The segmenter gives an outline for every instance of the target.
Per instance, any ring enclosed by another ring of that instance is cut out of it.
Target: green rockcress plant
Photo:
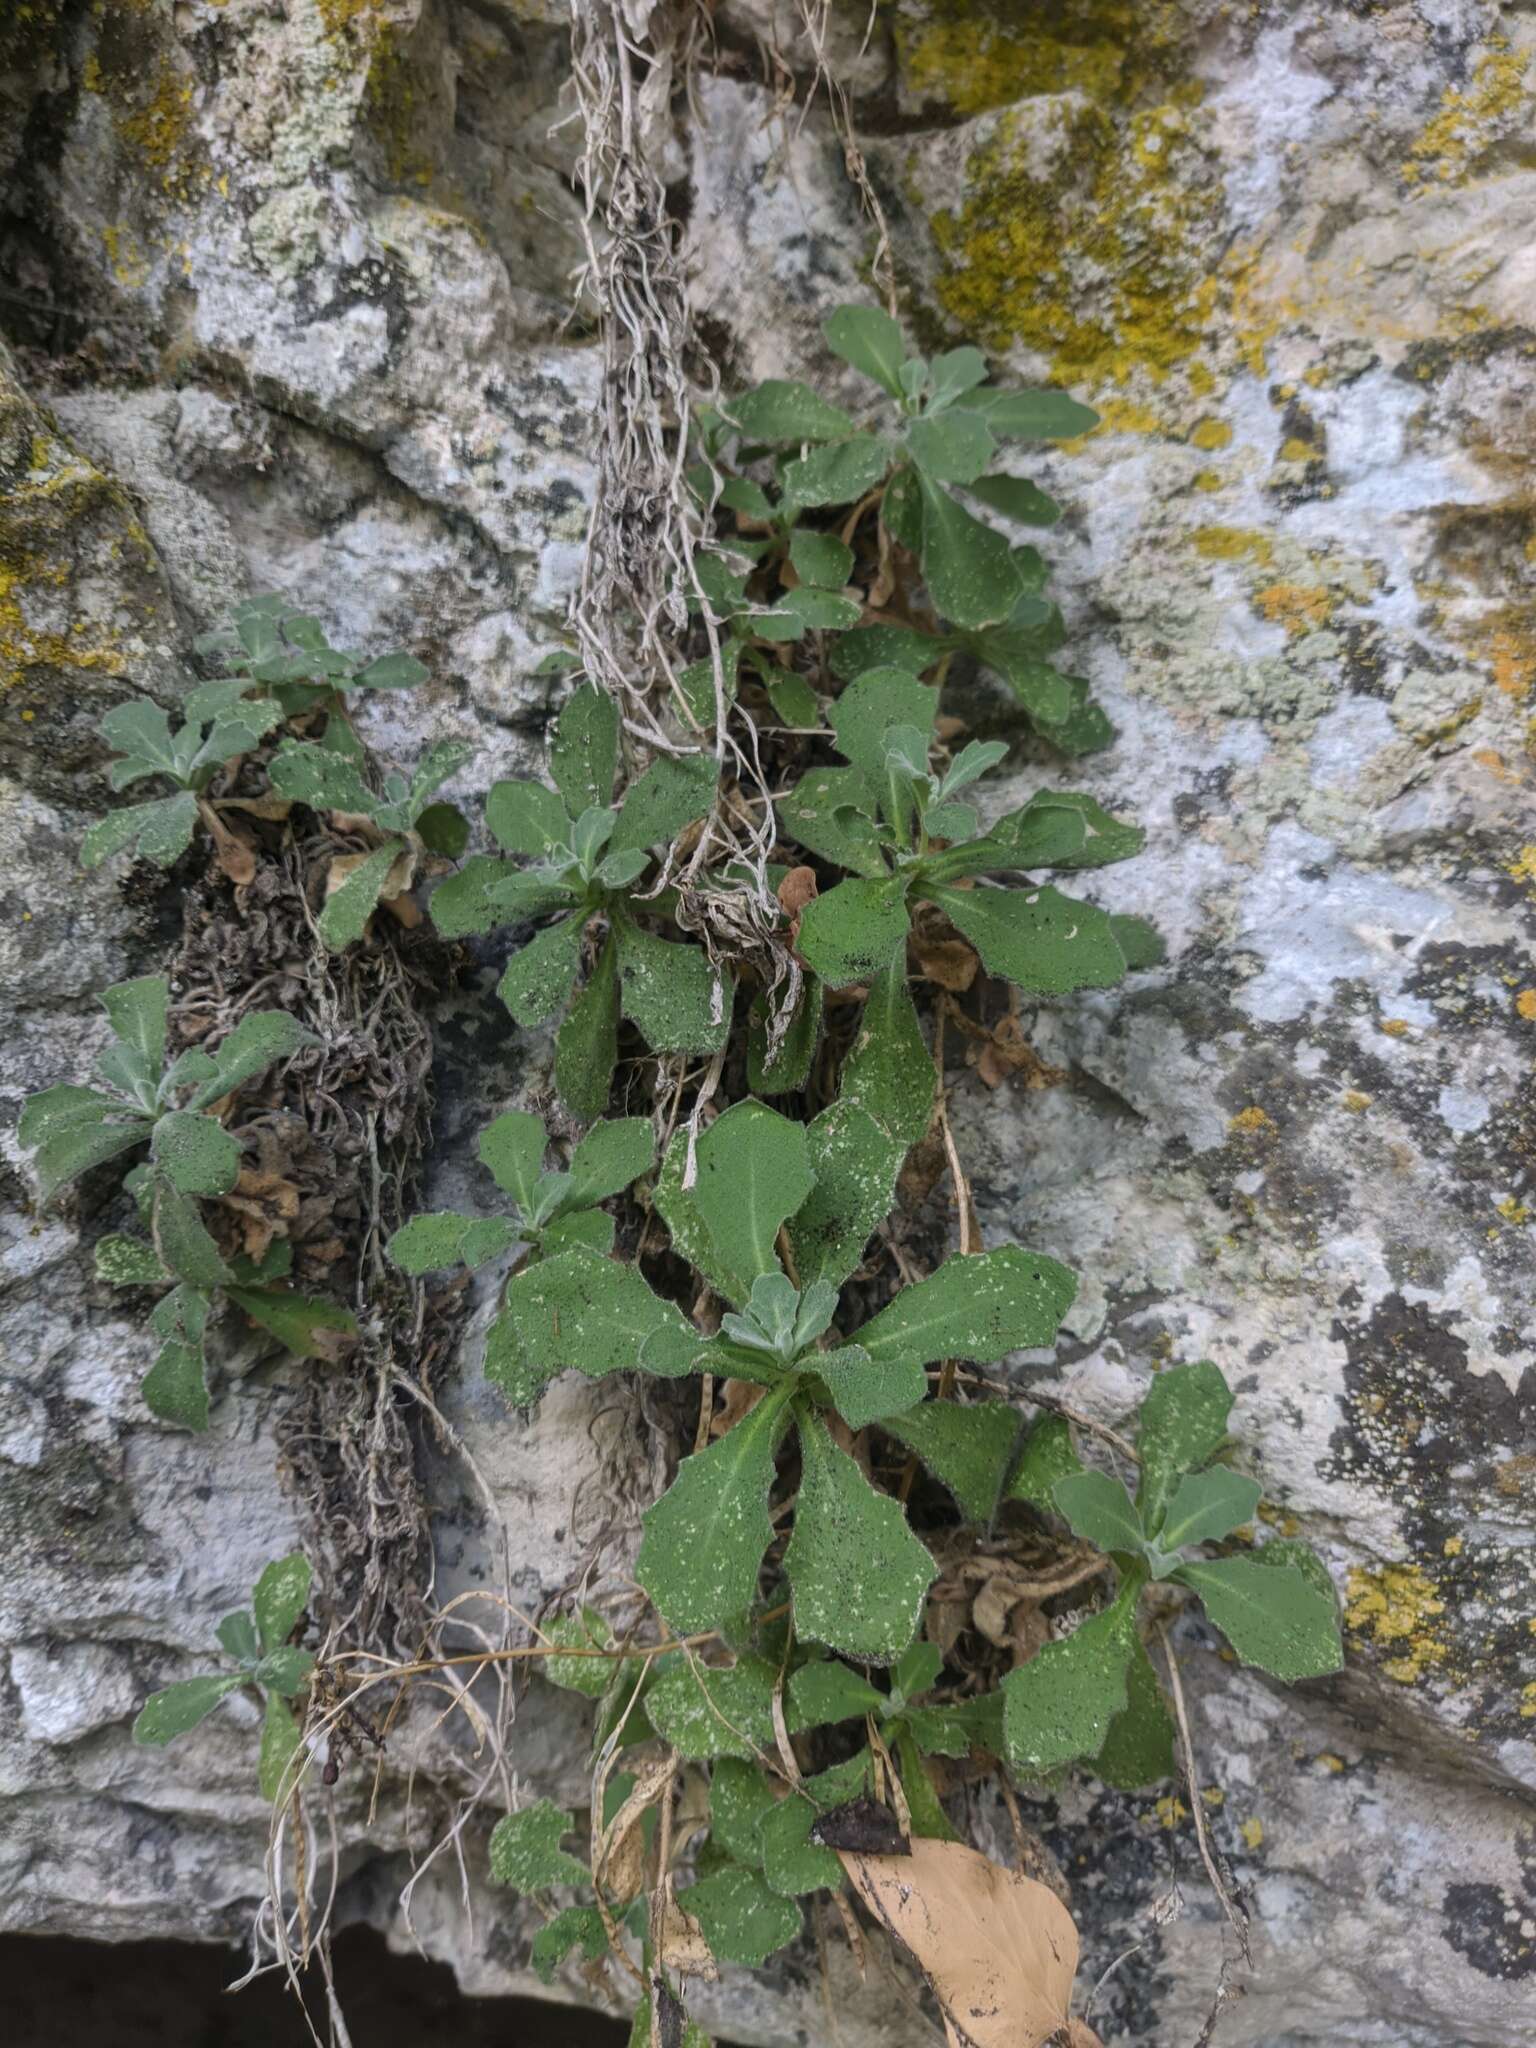
[[[230,1693],[253,1686],[263,1700],[264,1710],[257,1777],[263,1797],[272,1802],[292,1791],[298,1777],[294,1767],[303,1736],[293,1703],[304,1687],[315,1664],[314,1655],[288,1641],[304,1612],[311,1588],[311,1568],[301,1552],[267,1564],[253,1589],[251,1611],[233,1611],[217,1625],[220,1648],[237,1667],[234,1673],[208,1673],[179,1681],[151,1695],[134,1722],[133,1740],[147,1746],[162,1747],[197,1726]]]
[[[202,1220],[201,1201],[233,1190],[241,1168],[241,1146],[208,1109],[237,1089],[317,1040],[284,1011],[249,1012],[212,1052],[197,1046],[167,1060],[169,983],[151,975],[113,986],[102,997],[115,1038],[96,1066],[105,1088],[62,1083],[27,1098],[17,1130],[22,1147],[32,1151],[44,1201],[97,1166],[147,1146],[149,1157],[124,1180],[148,1231],[148,1241],[111,1235],[97,1245],[97,1270],[114,1285],[170,1288],[151,1314],[151,1326],[163,1344],[142,1386],[146,1404],[162,1419],[193,1430],[207,1428],[208,1412],[203,1344],[212,1297],[221,1290],[299,1356],[309,1355],[317,1330],[352,1332],[356,1324],[346,1311],[280,1287],[282,1254],[260,1267],[226,1260]]]

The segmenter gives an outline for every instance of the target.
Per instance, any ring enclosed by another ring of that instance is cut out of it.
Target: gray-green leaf
[[[576,818],[589,808],[610,803],[617,765],[619,713],[612,699],[590,681],[576,688],[560,713],[550,751],[549,770],[571,816]]]
[[[807,385],[799,381],[770,379],[730,403],[726,410],[728,418],[752,441],[772,442],[833,440],[853,432],[854,423],[847,414],[823,399]]]
[[[607,1106],[616,1062],[619,1011],[617,939],[610,930],[587,983],[575,999],[560,1028],[556,1048],[556,1085],[561,1100],[576,1117],[597,1117]]]
[[[945,490],[918,471],[918,496],[922,511],[921,563],[925,582],[938,610],[959,626],[975,628],[1007,619],[1021,588],[1007,537],[975,519]]]
[[[650,1048],[656,1052],[714,1052],[724,1045],[730,1027],[733,990],[699,945],[662,940],[625,921],[616,925],[621,1006],[624,1014],[637,1025]]]
[[[1049,1644],[1002,1682],[1005,1699],[1004,1735],[1008,1759],[1018,1770],[1040,1776],[1074,1760],[1099,1754],[1114,1720],[1127,1706],[1129,1669],[1136,1641],[1133,1606],[1117,1604],[1086,1621],[1066,1640]]]
[[[390,840],[371,853],[351,871],[329,895],[317,921],[317,928],[329,951],[339,951],[361,939],[390,872],[402,850],[402,841]]]
[[[270,1651],[286,1642],[308,1601],[311,1584],[311,1568],[303,1553],[296,1552],[268,1564],[261,1573],[253,1593],[254,1618],[263,1650]]]
[[[1051,1494],[1055,1506],[1079,1537],[1105,1552],[1140,1554],[1145,1540],[1140,1518],[1122,1482],[1098,1470],[1086,1470],[1058,1479]]]
[[[544,1022],[567,1001],[580,966],[582,937],[586,920],[580,913],[563,919],[541,931],[511,957],[498,986],[498,994],[516,1022],[528,1029]]]
[[[992,1521],[1023,1427],[1019,1413],[1005,1403],[992,1402],[964,1405],[948,1400],[935,1400],[883,1422],[882,1427],[915,1454],[952,1494],[968,1520],[982,1525]]]
[[[899,1416],[923,1401],[928,1384],[922,1367],[910,1359],[875,1360],[857,1343],[808,1357],[802,1364],[824,1382],[835,1409],[851,1429],[860,1429],[872,1422]]]
[[[823,331],[833,352],[881,386],[892,398],[902,398],[900,375],[907,351],[899,324],[886,312],[873,306],[845,305],[837,307],[823,324]]]
[[[864,1109],[898,1141],[910,1147],[925,1135],[931,1115],[935,1087],[933,1068],[907,984],[904,960],[895,960],[873,980],[860,1022],[860,1028],[842,1066],[839,1099]]]
[[[1183,1564],[1173,1576],[1199,1594],[1209,1619],[1222,1631],[1241,1660],[1287,1682],[1326,1675],[1341,1669],[1343,1661],[1337,1599],[1322,1564],[1308,1551],[1306,1564],[1295,1554],[1306,1546],[1271,1544],[1251,1556]],[[1283,1554],[1269,1561],[1275,1550]]]
[[[697,1920],[712,1953],[719,1959],[757,1968],[773,1953],[796,1939],[802,1929],[802,1915],[795,1903],[772,1892],[755,1870],[728,1865],[677,1894],[677,1903]]]
[[[924,1365],[946,1357],[963,1357],[987,1364],[1016,1349],[1036,1349],[1050,1345],[1076,1291],[1075,1275],[1052,1259],[1010,1244],[984,1253],[950,1258],[934,1275],[904,1290],[853,1338],[875,1358],[908,1358]]]
[[[571,1817],[545,1798],[515,1814],[503,1816],[493,1830],[490,1843],[491,1878],[525,1893],[565,1884],[588,1885],[591,1877],[585,1865],[559,1847],[561,1840],[575,1831]]]
[[[813,1185],[806,1129],[750,1097],[732,1106],[700,1137],[696,1148],[697,1176],[691,1200],[712,1241],[716,1269],[747,1280],[747,1293],[731,1299],[743,1306],[755,1277],[779,1271],[775,1246],[780,1227],[801,1208]]]
[[[208,1674],[178,1682],[152,1695],[138,1714],[132,1732],[134,1741],[147,1746],[163,1746],[198,1724],[223,1698],[247,1682],[245,1677]]]
[[[1206,1471],[1186,1476],[1180,1483],[1156,1540],[1160,1550],[1170,1553],[1189,1546],[1218,1540],[1250,1521],[1263,1491],[1258,1481],[1218,1465]]]
[[[895,874],[876,879],[857,878],[844,881],[808,904],[801,918],[799,950],[803,959],[829,988],[842,988],[874,977],[891,966],[911,927],[906,904],[906,876]]]
[[[1159,1535],[1169,1504],[1183,1473],[1206,1466],[1225,1441],[1233,1396],[1220,1370],[1208,1360],[1171,1368],[1154,1376],[1140,1411],[1137,1449],[1142,1472],[1137,1499],[1143,1522],[1154,1539]]]

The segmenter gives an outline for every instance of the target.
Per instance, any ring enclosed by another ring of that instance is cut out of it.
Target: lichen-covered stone
[[[985,1225],[1066,1259],[1083,1280],[1059,1358],[1074,1403],[1119,1420],[1165,1361],[1214,1356],[1237,1390],[1235,1426],[1273,1527],[1317,1543],[1340,1589],[1351,1662],[1343,1679],[1285,1695],[1232,1666],[1197,1622],[1181,1626],[1206,1815],[1254,1904],[1256,1965],[1218,2037],[1238,2047],[1524,2048],[1536,1958],[1536,1548],[1536,1096],[1536,562],[1532,16],[1496,1],[890,0],[843,0],[827,46],[852,95],[913,330],[931,347],[979,339],[1016,375],[1066,382],[1105,420],[1081,445],[1010,450],[1067,508],[1049,552],[1080,665],[1119,727],[1115,747],[1069,771],[1022,753],[985,795],[999,809],[1052,779],[1140,817],[1149,847],[1087,892],[1160,924],[1169,960],[1121,990],[1025,1014],[1044,1087],[955,1077],[950,1110]],[[0,862],[6,893],[0,1092],[84,1076],[97,1043],[92,990],[156,957],[153,904],[70,861],[102,792],[94,719],[129,689],[186,687],[190,637],[251,589],[303,596],[347,644],[422,653],[433,682],[370,710],[372,736],[403,760],[437,736],[479,740],[471,786],[537,760],[551,687],[531,673],[573,586],[585,523],[598,362],[566,293],[581,247],[561,5],[549,0],[200,0],[99,8],[35,3],[0,29],[0,154],[21,197],[0,227],[21,376],[0,370]],[[128,1747],[128,1698],[196,1668],[217,1620],[293,1533],[273,1465],[282,1376],[220,1380],[209,1441],[155,1426],[137,1395],[147,1339],[88,1274],[89,1210],[37,1214],[8,1138],[0,1370],[0,1784],[19,1820],[0,1847],[7,1924],[90,1933],[242,1933],[258,1890],[267,1824],[251,1772],[255,1707],[238,1703],[164,1754]],[[875,246],[825,110],[785,117],[757,65],[759,41],[810,75],[788,0],[728,0],[675,130],[698,312],[731,378],[814,372],[863,397],[819,341],[828,307],[865,290]],[[1107,2039],[1183,2048],[1204,2021],[1220,1946],[1182,1795],[1112,1798],[1082,1783],[1026,1807],[1073,1884],[1089,1982],[1135,1942],[1096,2010]],[[512,1529],[515,1597],[531,1609],[598,1556],[620,1569],[634,1514],[660,1481],[656,1433],[611,1389],[557,1386],[534,1418],[511,1419],[477,1362],[496,1274],[485,1275],[445,1408]],[[474,1206],[467,1140],[492,1110],[538,1097],[549,1048],[510,1033],[486,983],[441,1021],[443,1106],[430,1198]],[[518,1912],[480,1899],[472,1945],[446,1860],[416,1891],[415,1928],[474,1991],[533,1989]],[[741,2043],[832,2038],[815,1969],[795,1956],[698,1996],[700,2014]],[[585,1797],[579,1716],[543,1689],[519,1713],[510,1755],[530,1786],[572,1806]],[[431,1462],[444,1592],[494,1584],[496,1551],[462,1463]],[[878,1971],[861,1985],[834,1939],[829,1990],[847,2048],[925,2038]],[[388,1801],[372,1834],[344,1780],[343,1828],[361,1903],[390,1922],[406,1814]],[[981,730],[1017,730],[990,683],[958,676],[952,702]],[[1163,1912],[1174,1856],[1185,1906]]]

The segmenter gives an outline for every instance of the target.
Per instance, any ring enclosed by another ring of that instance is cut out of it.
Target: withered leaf
[[[809,1837],[814,1844],[840,1852],[857,1853],[866,1857],[903,1858],[911,1855],[911,1847],[892,1810],[864,1794],[828,1810],[813,1822]]]
[[[953,2038],[967,2048],[1041,2048],[1071,2026],[1070,2006],[1080,1944],[1071,1914],[1046,1885],[995,1864],[960,1842],[915,1837],[905,1858],[839,1853],[844,1870],[865,1907],[912,1955],[928,1979]],[[1073,2048],[1098,2048],[1092,2030],[1078,2022]]]

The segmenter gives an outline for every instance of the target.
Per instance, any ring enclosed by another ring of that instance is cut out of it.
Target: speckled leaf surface
[[[783,1563],[793,1592],[796,1633],[858,1660],[883,1664],[893,1662],[910,1643],[936,1569],[930,1553],[909,1527],[900,1504],[872,1488],[853,1458],[836,1446],[822,1421],[803,1412],[800,1419],[802,1479],[793,1532]]]
[[[954,1256],[927,1279],[903,1289],[887,1307],[853,1336],[874,1358],[909,1358],[925,1364],[947,1357],[968,1358],[981,1363],[993,1362],[1012,1350],[1042,1348],[1053,1343],[1061,1318],[1075,1297],[1076,1279],[1065,1267],[1045,1256],[1011,1245],[966,1257]]]

